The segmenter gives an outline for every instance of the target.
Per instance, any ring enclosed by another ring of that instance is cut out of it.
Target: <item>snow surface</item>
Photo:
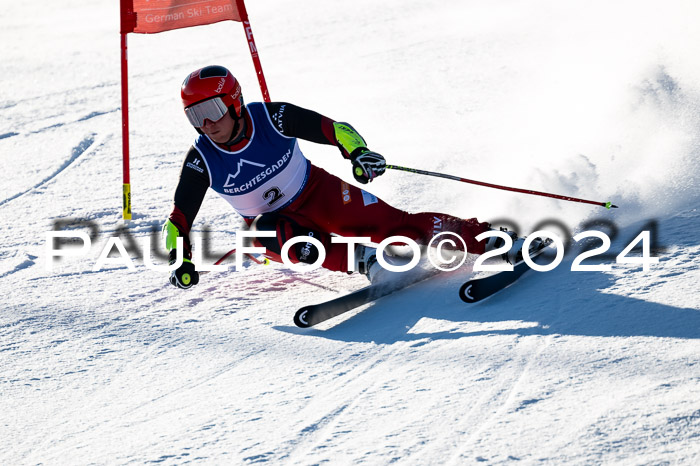
[[[115,0],[4,3],[0,33],[0,160],[6,175],[0,187],[0,291],[5,303],[0,318],[0,464],[260,463],[287,464],[471,464],[538,463],[699,464],[700,460],[700,279],[698,254],[700,146],[700,9],[696,1],[456,1],[249,1],[248,8],[273,100],[289,101],[353,124],[389,162],[497,183],[615,202],[621,208],[611,210],[500,191],[391,171],[370,186],[372,192],[409,211],[438,210],[466,217],[514,222],[525,235],[546,219],[578,232],[595,219],[618,229],[606,264],[655,219],[654,255],[661,259],[645,273],[639,265],[615,264],[610,272],[570,272],[574,249],[552,273],[530,273],[506,292],[471,307],[460,302],[456,290],[469,271],[425,282],[316,329],[300,330],[291,323],[295,309],[364,286],[364,278],[320,271],[298,274],[277,265],[204,275],[201,284],[186,292],[167,285],[165,273],[147,269],[137,257],[143,241],[168,215],[181,161],[195,134],[181,113],[178,89],[187,72],[213,62],[231,67],[242,82],[248,102],[260,97],[240,23],[225,23],[129,39],[133,221],[124,227],[121,217],[121,147],[118,10]],[[62,259],[48,272],[45,232],[77,220],[93,222],[96,232],[88,257]],[[213,257],[229,250],[242,223],[225,202],[209,194],[194,230],[210,230]],[[114,264],[92,271],[104,244],[120,232],[128,232],[139,247],[129,247],[137,270]],[[350,169],[334,149],[301,142],[302,149],[314,163],[350,181]]]

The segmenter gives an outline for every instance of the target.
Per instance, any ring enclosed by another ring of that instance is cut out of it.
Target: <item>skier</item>
[[[199,277],[191,260],[190,231],[208,188],[212,188],[240,214],[251,228],[260,231],[276,231],[275,238],[257,238],[255,244],[267,248],[267,258],[280,262],[282,245],[289,239],[298,236],[312,236],[322,243],[327,254],[322,267],[334,271],[348,272],[348,245],[331,242],[331,235],[370,237],[375,244],[390,236],[403,235],[425,246],[435,234],[445,231],[456,233],[465,239],[469,253],[482,254],[487,244],[474,238],[490,226],[473,218],[464,220],[446,214],[429,212],[411,214],[395,208],[368,192],[350,184],[310,163],[299,149],[297,138],[320,144],[336,146],[352,166],[352,174],[357,182],[366,184],[385,173],[386,165],[384,157],[370,149],[360,134],[348,123],[338,122],[312,111],[284,102],[244,104],[239,83],[229,70],[221,66],[207,66],[190,73],[182,84],[181,93],[185,115],[200,135],[185,157],[174,197],[174,207],[163,228],[171,265],[176,259],[176,237],[184,237],[183,264],[171,274],[170,283],[181,288],[189,288],[198,283]],[[359,244],[354,251],[355,270],[372,279],[381,267],[376,260],[376,249]],[[298,243],[288,251],[291,262],[315,263],[319,255],[316,248],[306,243]]]

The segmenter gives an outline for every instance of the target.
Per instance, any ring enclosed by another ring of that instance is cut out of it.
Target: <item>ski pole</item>
[[[246,256],[251,260],[257,264],[260,265],[267,265],[269,262],[269,260],[265,258],[266,259],[261,260],[250,254],[246,253],[245,256]],[[233,254],[236,253],[236,249],[232,249],[225,254],[213,264],[215,265],[219,265],[226,259]]]
[[[472,184],[498,189],[522,193],[547,197],[568,201],[584,203],[596,205],[604,207],[608,209],[619,207],[609,202],[603,202],[587,200],[578,198],[531,190],[515,188],[463,178],[457,176],[434,172],[388,164],[385,168],[390,169],[431,176],[439,177]]]
[[[259,265],[268,265],[270,261],[266,258],[261,260],[250,254],[244,254],[254,262]],[[236,253],[236,249],[232,249],[225,254],[212,265],[218,266],[225,260],[232,255]],[[209,270],[199,272],[199,274],[202,275],[209,273]]]

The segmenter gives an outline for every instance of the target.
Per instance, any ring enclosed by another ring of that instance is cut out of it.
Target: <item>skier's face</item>
[[[230,110],[222,118],[215,122],[208,119],[204,119],[204,126],[200,127],[202,132],[211,138],[211,140],[217,143],[227,143],[232,136],[235,121],[231,116]]]

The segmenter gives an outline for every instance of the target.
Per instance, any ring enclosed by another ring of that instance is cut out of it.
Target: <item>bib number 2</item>
[[[271,206],[276,203],[284,197],[284,195],[278,187],[272,187],[263,193],[263,197],[267,202],[268,206]]]

